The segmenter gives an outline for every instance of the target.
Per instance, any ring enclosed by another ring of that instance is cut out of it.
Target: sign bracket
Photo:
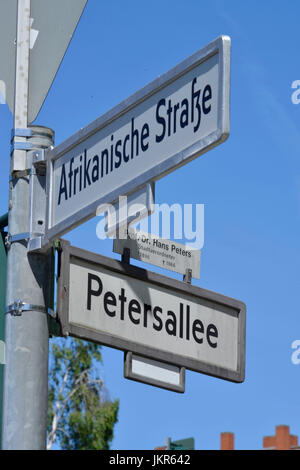
[[[126,246],[123,251],[121,262],[126,264],[130,264],[130,248],[126,248]]]
[[[185,282],[189,284],[191,284],[192,278],[192,269],[188,269],[190,268],[186,269],[186,272],[183,278],[183,282]]]

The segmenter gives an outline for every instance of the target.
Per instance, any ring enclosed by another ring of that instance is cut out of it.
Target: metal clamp
[[[16,137],[31,137],[33,134],[32,129],[26,128],[14,128],[16,129],[12,129],[11,134],[11,140],[15,139],[13,138]]]
[[[186,269],[186,272],[184,276],[183,281],[189,284],[191,284],[192,276],[192,269]]]
[[[36,136],[49,137],[49,132],[47,132],[46,128],[44,131],[40,128],[39,130],[35,129],[27,128],[15,128],[11,130],[11,141],[16,137],[32,137]]]
[[[42,234],[38,233],[32,233],[27,232],[18,234],[14,235],[11,235],[9,232],[5,238],[5,245],[7,249],[10,249],[12,243],[19,242],[27,242],[27,243],[32,239],[42,236]]]
[[[44,145],[40,143],[32,142],[26,140],[24,141],[16,141],[15,138],[29,138],[40,137],[38,138],[44,137],[48,137],[48,134],[45,132],[38,132],[28,128],[23,129],[21,128],[15,128],[17,129],[12,129],[11,134],[11,145],[10,149],[11,155],[14,150],[36,151],[38,155],[40,151],[48,147],[48,145]],[[40,161],[40,158],[37,159]],[[44,160],[44,158],[41,159]]]
[[[27,170],[31,170],[33,165],[36,166],[38,171],[42,171],[40,167],[46,167],[45,160],[42,151],[52,147],[54,140],[54,131],[48,128],[37,126],[33,126],[29,128],[16,128],[11,131],[11,166],[10,170],[13,177],[17,178],[20,176],[16,172]]]
[[[21,301],[22,300],[17,300],[12,304],[7,307],[6,308],[5,312],[6,314],[10,314],[13,316],[22,316],[23,311],[35,311],[51,315],[54,318],[56,318],[56,313],[51,309],[42,306],[31,304],[26,303]]]
[[[37,149],[32,152],[29,152],[28,155],[28,167],[35,167],[40,165],[41,164],[46,164],[45,155],[45,150],[43,149]]]
[[[26,151],[30,150],[34,150],[36,147],[37,146],[29,142],[13,142],[11,145],[10,149],[10,153],[12,154],[14,150],[26,150]]]
[[[27,141],[23,142],[14,141],[15,137],[20,137],[25,138],[32,137],[33,133],[31,129],[27,128],[14,128],[16,129],[12,129],[11,134],[11,149],[10,147],[11,155],[14,150],[34,150],[36,146],[33,144]]]

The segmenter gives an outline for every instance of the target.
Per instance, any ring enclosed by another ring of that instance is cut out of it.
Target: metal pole
[[[172,438],[168,437],[166,439],[166,450],[171,450],[171,439]]]
[[[5,355],[5,315],[5,311],[6,271],[6,252],[4,243],[5,235],[4,229],[7,225],[8,219],[7,214],[0,217],[0,428],[0,448],[1,450],[2,434],[2,416],[3,394],[3,378]]]
[[[42,312],[42,307],[49,306],[50,287],[51,257],[43,255],[28,255],[26,241],[12,242],[8,250],[7,265],[6,313],[6,361],[4,373],[2,448],[9,450],[40,450],[46,447],[48,372],[48,321],[47,314]],[[16,84],[14,125],[15,129],[24,129],[28,127],[27,117],[30,31],[30,0],[18,0],[18,12],[16,74]],[[26,150],[19,148],[12,153],[9,206],[9,233],[13,236],[29,231],[30,207],[30,178],[26,169]],[[9,310],[7,307],[19,300],[34,308],[23,311]],[[17,142],[27,141],[21,137]]]

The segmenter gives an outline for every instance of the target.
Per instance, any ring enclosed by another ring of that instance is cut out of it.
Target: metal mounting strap
[[[31,137],[33,134],[32,129],[26,128],[14,128],[16,129],[12,129],[11,134],[11,140],[15,137]]]
[[[54,311],[43,306],[36,305],[23,302],[21,300],[17,300],[12,304],[7,307],[5,312],[6,314],[10,314],[13,316],[21,316],[23,311],[35,311],[43,313],[48,314],[55,318],[56,316],[55,312]]]
[[[186,269],[186,272],[184,276],[183,281],[189,284],[191,284],[192,276],[192,270],[190,269]]]
[[[47,145],[44,146],[41,144],[34,143],[26,141],[15,141],[16,136],[17,137],[23,138],[36,137],[47,137],[48,135],[47,133],[43,132],[33,131],[32,129],[26,128],[15,128],[17,129],[12,129],[11,134],[11,147],[10,149],[12,154],[14,150],[37,150],[42,149],[47,147]]]
[[[11,235],[9,232],[5,238],[5,244],[8,250],[10,248],[12,243],[19,242],[23,242],[23,241],[27,242],[32,239],[38,237],[43,236],[43,234],[39,233],[31,233],[27,232],[18,234],[14,235]]]
[[[15,128],[11,130],[11,141],[12,139],[13,141],[14,137],[31,137],[36,136],[41,137],[39,136],[45,137],[49,137],[49,131],[48,133],[46,129],[40,129],[34,128],[36,129],[26,128]]]
[[[11,144],[10,151],[12,154],[14,150],[32,150],[37,149],[37,147],[36,145],[29,142],[14,142]]]

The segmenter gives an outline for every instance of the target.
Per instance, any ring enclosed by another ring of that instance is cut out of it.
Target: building
[[[285,425],[277,425],[275,431],[275,435],[271,436],[267,436],[263,437],[263,446],[262,450],[300,450],[300,447],[298,443],[298,437],[290,434],[290,430],[289,426]],[[223,432],[220,436],[220,450],[225,450],[230,451],[234,450],[234,442],[235,438],[234,433],[230,432]],[[167,450],[171,448],[168,444],[164,446],[157,447],[153,450]],[[170,438],[167,439],[170,441]]]
[[[300,446],[298,444],[298,437],[290,434],[290,430],[289,426],[285,425],[276,426],[275,435],[271,436],[267,436],[263,437],[263,450],[300,450]],[[234,434],[230,432],[222,432],[220,438],[220,450],[234,450]]]

